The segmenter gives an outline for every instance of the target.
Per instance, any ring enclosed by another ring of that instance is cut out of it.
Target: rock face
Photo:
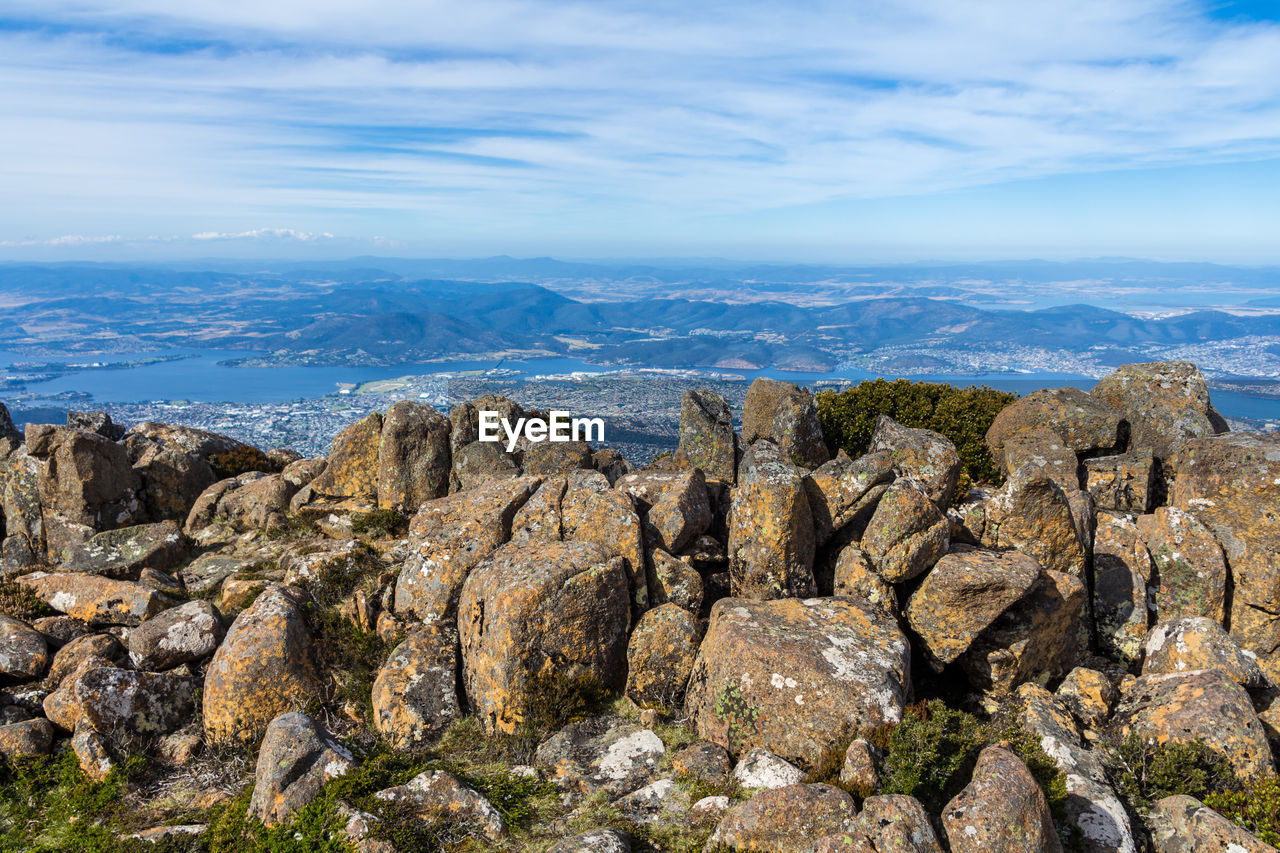
[[[451,428],[449,420],[429,406],[409,401],[399,401],[391,406],[383,417],[378,450],[377,497],[378,506],[412,512],[426,501],[448,494],[451,457],[449,440]]]
[[[356,765],[353,756],[313,719],[300,712],[289,712],[276,717],[268,726],[259,751],[255,783],[248,812],[269,827],[286,821],[315,797],[326,783],[349,772]]]
[[[395,607],[397,612],[412,615],[424,620],[452,617],[465,579],[473,567],[509,539],[515,514],[538,488],[540,481],[534,477],[489,482],[478,488],[428,502],[415,515],[410,526],[410,554],[396,584]]]
[[[1094,618],[1100,647],[1108,654],[1124,662],[1135,661],[1139,656],[1148,626],[1148,584],[1152,574],[1152,565],[1144,536],[1129,516],[1111,512],[1100,512],[1098,516],[1093,556],[1094,586]]]
[[[261,734],[276,716],[301,706],[320,689],[320,677],[316,670],[311,633],[302,611],[306,594],[294,587],[272,586],[260,594],[253,604],[237,616],[206,670],[203,697],[203,718],[206,737],[212,742],[248,741]]]
[[[1133,734],[1155,744],[1190,742],[1197,739],[1226,758],[1242,780],[1251,781],[1274,775],[1272,756],[1263,727],[1245,690],[1220,670],[1200,670],[1191,672],[1162,675],[1143,675],[1126,690],[1111,721],[1123,737]]]
[[[1156,853],[1272,853],[1277,849],[1265,843],[1212,810],[1199,801],[1189,796],[1178,795],[1161,799],[1155,803],[1151,816],[1153,843]]]
[[[1003,470],[1008,473],[1033,471],[1055,481],[1065,492],[1080,488],[1079,465],[1076,452],[1067,445],[1056,432],[1046,427],[1026,428],[1004,438]]]
[[[663,710],[681,707],[689,677],[692,671],[702,634],[697,618],[691,613],[674,604],[664,604],[646,613],[633,630],[627,649],[627,677],[625,693],[639,707]]]
[[[1040,568],[1032,558],[1017,552],[1002,553],[972,550],[945,555],[934,567],[908,602],[906,613],[909,626],[920,638],[931,665],[938,671],[960,657],[969,647],[975,638],[1009,608],[1026,595],[1040,577]]]
[[[909,645],[894,621],[856,598],[758,600],[722,599],[712,608],[709,625],[693,669],[685,707],[699,735],[739,754],[757,746],[809,768],[817,765],[830,750],[842,750],[857,733],[882,723],[898,721],[910,696]]]
[[[1126,454],[1084,460],[1083,464],[1086,472],[1086,488],[1093,497],[1098,508],[1138,514],[1147,513],[1154,501],[1157,481],[1155,460],[1150,448],[1142,448]]]
[[[894,478],[892,455],[886,452],[871,453],[853,460],[842,450],[836,457],[820,466],[805,477],[805,487],[814,521],[816,541],[819,547],[860,518],[864,524],[873,511],[888,485]]]
[[[1254,654],[1238,648],[1223,628],[1215,621],[1205,618],[1186,617],[1160,623],[1152,629],[1146,641],[1143,668],[1143,675],[1167,674],[1207,669],[1217,670],[1235,682],[1249,688],[1260,688],[1264,686],[1265,678]]]
[[[168,570],[180,564],[187,557],[187,543],[181,531],[173,521],[158,522],[98,533],[85,542],[72,546],[62,556],[63,567],[69,571],[98,574],[114,578],[137,579],[139,573],[146,568]]]
[[[912,480],[898,479],[885,492],[867,526],[860,545],[870,558],[878,574],[892,584],[910,580],[929,570],[946,552],[949,546],[950,524],[921,485]]]
[[[857,812],[853,797],[838,788],[822,784],[796,784],[759,793],[746,802],[731,808],[717,825],[708,843],[710,849],[757,851],[775,851],[779,853],[802,853],[813,850],[814,841],[825,836],[847,832],[852,828]]]
[[[816,591],[813,574],[814,548],[814,525],[801,473],[776,446],[767,441],[751,445],[743,456],[738,484],[733,491],[730,513],[728,545],[732,591],[735,596],[762,599],[811,595]]]
[[[1198,368],[1188,362],[1158,362],[1124,365],[1098,383],[1090,393],[1092,397],[1109,405],[1122,414],[1130,426],[1130,446],[1150,449],[1158,459],[1167,459],[1185,440],[1227,432],[1226,423],[1211,405],[1206,383]]]
[[[650,604],[644,544],[644,532],[632,497],[628,493],[610,488],[606,477],[597,471],[574,471],[568,478],[566,490],[560,507],[565,539],[596,544],[607,552],[620,557],[627,577],[634,608],[640,612]]]
[[[1176,473],[1170,496],[1170,504],[1191,514],[1208,527],[1222,545],[1234,585],[1230,628],[1233,638],[1244,648],[1256,652],[1265,670],[1274,678],[1280,675],[1280,617],[1273,612],[1280,593],[1280,512],[1280,435],[1233,434],[1190,440],[1169,463]]]
[[[706,477],[731,484],[735,481],[737,442],[733,427],[732,413],[729,404],[722,396],[707,390],[691,390],[684,394],[681,401],[680,430],[678,453],[681,460],[690,466],[702,469]]]
[[[35,572],[20,578],[19,582],[54,609],[79,619],[91,625],[136,625],[159,612],[167,603],[164,597],[154,590],[133,582],[113,580],[95,575],[76,573],[53,573]]]
[[[465,690],[468,702],[490,731],[512,733],[530,710],[530,704],[578,684],[589,683],[613,689],[622,688],[629,612],[626,575],[621,559],[590,543],[532,543],[504,546],[474,569],[464,585],[458,613]]]
[[[931,430],[906,427],[881,414],[877,421],[870,445],[870,452],[885,452],[890,454],[896,474],[912,478],[923,485],[926,493],[940,509],[944,509],[950,505],[955,493],[962,468],[960,457],[953,443],[945,437]]]
[[[457,691],[458,637],[456,629],[448,622],[436,621],[412,628],[408,636],[392,653],[379,672],[372,687],[372,703],[376,728],[394,749],[412,751],[425,747],[462,713]]]
[[[829,459],[830,455],[823,440],[815,400],[810,393],[791,383],[761,377],[754,380],[748,391],[744,405],[742,432],[743,443],[750,445],[761,439],[774,443],[786,458],[795,465],[810,468],[816,467]]]
[[[345,429],[334,439],[325,470],[310,483],[312,490],[318,496],[337,500],[350,499],[371,505],[376,499],[380,467],[378,455],[381,443],[382,415],[375,412]]]
[[[1044,853],[1061,853],[1062,848],[1044,794],[1023,762],[1013,753],[1000,747],[986,747],[979,756],[970,784],[945,806],[942,818],[944,835],[953,853],[1021,853],[1040,850]]]
[[[986,443],[994,459],[999,463],[1004,459],[1006,438],[1023,430],[1034,428],[1047,428],[1056,433],[1071,450],[1077,453],[1111,450],[1123,441],[1121,413],[1106,401],[1074,388],[1036,390],[1000,411],[986,434]]]
[[[1189,513],[1172,507],[1159,507],[1149,519],[1143,518],[1148,548],[1154,568],[1155,601],[1158,618],[1162,621],[1185,616],[1201,616],[1222,622],[1226,614],[1226,593],[1229,581],[1228,569],[1221,547],[1208,528]]]

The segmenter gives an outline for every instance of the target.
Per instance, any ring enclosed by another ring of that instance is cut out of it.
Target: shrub
[[[1174,795],[1187,795],[1203,801],[1211,794],[1239,791],[1240,785],[1227,759],[1198,741],[1154,745],[1135,735],[1130,736],[1107,750],[1110,767],[1117,794],[1137,813],[1144,813],[1159,799]]]
[[[233,450],[209,455],[208,462],[218,480],[239,476],[245,473],[256,471],[276,474],[281,468],[262,451],[255,447],[244,445]]]
[[[1237,791],[1221,791],[1208,794],[1204,800],[1205,804],[1267,843],[1273,845],[1280,844],[1280,779],[1268,778],[1245,787]]]
[[[394,509],[377,509],[366,512],[358,513],[352,517],[352,531],[358,535],[366,535],[376,537],[387,537],[405,529],[408,521],[402,513]]]
[[[884,751],[879,790],[881,794],[903,794],[917,798],[931,814],[940,813],[947,802],[967,784],[978,755],[988,741],[986,728],[976,717],[959,710],[951,709],[937,699],[909,707],[900,723],[887,731],[872,732],[868,739]]]
[[[0,580],[0,613],[29,623],[34,619],[55,614],[56,611],[35,595],[31,590],[12,579]]]
[[[1016,399],[1017,395],[981,386],[958,388],[949,384],[877,379],[864,382],[843,392],[823,391],[816,396],[819,416],[825,441],[832,452],[842,448],[853,457],[867,453],[878,416],[883,414],[908,427],[929,429],[944,435],[954,443],[961,459],[964,472],[972,482],[999,483],[1000,475],[985,446],[985,435],[997,414]]]

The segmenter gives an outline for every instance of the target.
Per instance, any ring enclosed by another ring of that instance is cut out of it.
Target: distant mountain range
[[[1036,308],[1047,290],[1070,297],[1063,280],[1095,282],[1093,293],[1108,285],[1155,296],[1187,288],[1196,302],[1216,280],[1245,294],[1236,302],[1258,310],[1280,305],[1280,270],[1117,260],[877,267],[745,267],[579,264],[550,259],[458,261],[359,258],[338,264],[252,264],[252,269],[66,264],[0,266],[0,347],[84,352],[184,346],[265,352],[275,362],[395,364],[469,355],[574,353],[602,363],[656,366],[765,366],[817,370],[887,348],[937,349],[940,353],[1018,347],[1089,354],[1101,365],[1133,360],[1152,348],[1274,337],[1280,343],[1280,312],[1192,309],[1170,316],[1138,316],[1094,304],[1058,304]],[[1022,310],[981,305],[994,294],[1033,306]]]

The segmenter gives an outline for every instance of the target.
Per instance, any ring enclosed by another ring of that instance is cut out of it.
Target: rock
[[[23,442],[23,435],[14,425],[9,411],[4,404],[0,402],[0,456],[17,447]]]
[[[538,746],[535,758],[537,765],[548,768],[549,775],[561,787],[588,793],[603,789],[612,799],[634,791],[652,781],[665,754],[664,742],[651,730],[622,719],[606,717],[596,717],[569,724]]]
[[[1029,554],[1044,568],[1080,577],[1084,576],[1087,557],[1071,504],[1066,494],[1057,483],[1042,473],[1033,472],[1023,475],[1015,471],[1004,487],[990,498],[986,505],[985,526],[981,535],[981,543],[984,547],[1000,550],[1014,548]]]
[[[837,596],[858,596],[887,614],[896,617],[898,606],[896,591],[892,585],[877,574],[869,556],[857,545],[851,544],[840,550],[833,571],[833,594]]]
[[[528,712],[530,703],[570,684],[589,682],[608,689],[619,689],[623,682],[629,614],[626,577],[621,559],[588,542],[505,545],[473,570],[464,586],[458,610],[465,690],[468,702],[490,731],[512,732]]]
[[[52,608],[95,626],[108,625],[136,625],[160,612],[168,603],[167,599],[153,590],[133,582],[114,580],[96,575],[65,572],[52,573],[36,572],[19,578],[19,582]]]
[[[800,471],[783,457],[778,448],[766,441],[748,447],[742,459],[737,485],[733,491],[729,522],[728,545],[732,589],[735,596],[761,599],[811,595],[815,591],[813,565],[815,544],[813,520]]]
[[[743,756],[733,768],[732,775],[742,788],[749,790],[763,790],[780,788],[800,783],[804,778],[803,771],[791,763],[764,749],[757,747],[752,749]]]
[[[1031,591],[1014,607],[1009,609],[981,634],[958,660],[958,664],[968,676],[972,684],[992,698],[1009,694],[1020,684],[1029,681],[1044,682],[1065,674],[1075,667],[1080,620],[1083,612],[1085,595],[1084,585],[1076,578],[1055,571],[1043,571]]]
[[[1143,675],[1127,688],[1113,715],[1112,723],[1121,737],[1135,735],[1152,744],[1186,743],[1199,739],[1208,748],[1226,758],[1242,781],[1255,781],[1275,774],[1272,758],[1264,730],[1244,689],[1224,673],[1215,669],[1165,675]]]
[[[479,440],[479,420],[481,411],[494,411],[514,425],[518,419],[528,414],[519,404],[503,396],[485,395],[473,400],[457,404],[450,410],[451,432],[450,440],[452,452],[456,456],[463,447]]]
[[[641,521],[630,495],[610,488],[607,479],[598,472],[581,470],[571,473],[561,506],[565,541],[570,540],[596,544],[607,552],[621,557],[635,609],[640,612],[650,605]]]
[[[877,750],[865,739],[859,738],[851,742],[847,750],[839,776],[840,787],[866,794],[877,789],[879,778],[876,757]]]
[[[58,648],[89,632],[89,626],[81,620],[65,615],[57,615],[38,618],[31,621],[31,627],[38,631],[50,647]]]
[[[605,477],[611,487],[615,486],[619,479],[634,470],[633,466],[622,455],[619,451],[609,448],[603,448],[592,452],[592,466]]]
[[[807,474],[804,483],[814,521],[816,542],[821,546],[850,524],[868,519],[887,486],[894,478],[893,455],[886,451],[867,454],[854,460],[842,451],[837,456]]]
[[[1021,430],[1006,437],[1004,441],[1004,454],[1001,460],[1001,470],[1008,474],[1022,472],[1019,476],[1026,476],[1031,472],[1044,476],[1058,484],[1065,492],[1080,489],[1079,462],[1075,453],[1054,430],[1046,427],[1032,427]]]
[[[103,575],[108,577],[136,579],[143,568],[166,570],[178,565],[187,557],[187,543],[178,526],[172,520],[157,523],[141,525],[98,533],[86,542],[75,545],[63,555],[63,565],[66,571]]]
[[[115,768],[115,763],[112,758],[104,737],[85,722],[76,725],[71,741],[71,747],[77,757],[81,770],[90,781],[100,782],[106,779]]]
[[[903,426],[886,415],[879,415],[870,443],[869,452],[888,452],[891,456],[894,470],[897,475],[911,478],[924,486],[924,491],[941,510],[948,507],[954,497],[962,467],[959,455],[953,443],[943,435],[930,430]]]
[[[350,499],[367,504],[376,502],[381,473],[379,461],[383,423],[381,414],[374,412],[343,430],[333,441],[325,470],[309,484],[315,495],[332,499]]]
[[[876,853],[943,853],[928,816],[921,804],[912,797],[901,795],[877,795],[864,799],[862,811],[854,822],[851,836],[863,835],[870,843],[870,850]]]
[[[559,842],[549,849],[548,853],[631,853],[632,848],[628,837],[617,830],[600,829],[579,834]]]
[[[702,741],[677,749],[672,755],[672,770],[680,777],[687,778],[712,787],[723,784],[728,778],[733,769],[732,759],[727,751],[718,744],[707,741]]]
[[[252,564],[244,559],[217,554],[204,554],[194,560],[180,571],[180,578],[189,592],[197,595],[218,588],[228,576],[250,569]]]
[[[1134,853],[1136,846],[1130,821],[1124,806],[1109,784],[1105,764],[1095,752],[1086,748],[1065,704],[1037,685],[1026,684],[1018,690],[1019,725],[1033,736],[1064,776],[1067,796],[1063,808],[1065,820],[1079,840],[1081,850],[1087,853]]]
[[[499,812],[490,802],[452,775],[442,770],[423,772],[405,784],[377,792],[374,796],[381,800],[400,804],[423,823],[430,824],[445,818],[454,826],[460,825],[470,827],[489,840],[497,840],[505,835],[505,825]]]
[[[685,691],[702,635],[702,628],[693,614],[674,604],[665,604],[644,613],[632,633],[627,648],[627,676],[625,695],[639,707],[656,709],[662,712],[682,707]]]
[[[1020,853],[1027,850],[1042,853],[1061,853],[1062,848],[1044,794],[1025,765],[1015,754],[1001,747],[989,746],[980,753],[970,784],[948,803],[942,815],[943,832],[952,853]]]
[[[593,469],[593,455],[591,446],[586,441],[576,441],[554,442],[548,441],[531,445],[524,453],[522,467],[527,475],[543,477],[563,476],[577,469]]]
[[[1106,511],[1099,513],[1094,544],[1094,581],[1093,600],[1094,617],[1100,650],[1126,664],[1137,660],[1147,631],[1149,618],[1148,582],[1153,572],[1145,538],[1129,516]]]
[[[1040,576],[1040,568],[1033,558],[1015,551],[1002,553],[976,550],[949,553],[941,558],[910,598],[906,608],[907,622],[922,641],[922,646],[932,667],[939,672],[968,649],[976,637],[1008,609],[1027,594]]]
[[[255,471],[243,474],[231,481],[232,486],[218,497],[210,520],[224,522],[238,530],[251,530],[272,529],[285,526],[294,499],[300,491],[281,474],[266,474]],[[189,532],[194,531],[202,518],[197,512],[203,512],[211,495],[217,495],[219,488],[228,481],[222,481],[200,496],[188,517],[186,527]]]
[[[1124,365],[1098,383],[1090,393],[1093,398],[1105,402],[1123,415],[1130,427],[1129,447],[1137,449],[1149,448],[1158,459],[1166,459],[1187,439],[1209,436],[1227,431],[1226,423],[1211,405],[1206,383],[1198,368],[1189,362],[1173,361]]]
[[[401,751],[413,751],[424,747],[441,734],[445,728],[462,714],[457,688],[458,650],[458,635],[453,625],[442,620],[412,627],[406,639],[395,649],[379,671],[372,688],[373,723],[392,748]]]
[[[750,445],[761,439],[772,442],[792,464],[807,468],[816,467],[831,458],[824,442],[818,417],[816,402],[809,392],[792,383],[761,377],[752,382],[745,398],[742,427],[742,440],[745,445]]]
[[[251,740],[265,731],[270,721],[280,714],[300,707],[321,689],[321,681],[315,665],[312,635],[303,613],[305,593],[295,588],[271,585],[249,607],[237,616],[206,669],[203,697],[203,714],[206,737],[213,743]]]
[[[284,823],[314,799],[326,783],[351,771],[356,766],[352,754],[342,746],[315,720],[301,712],[289,712],[276,717],[268,726],[258,754],[254,786],[248,812],[269,827]]]
[[[785,787],[762,791],[746,802],[730,808],[717,825],[708,843],[710,849],[753,851],[768,851],[772,853],[808,853],[814,849],[814,841],[826,835],[849,832],[857,815],[855,802],[849,794],[837,788],[823,784],[794,784]]]
[[[96,433],[112,441],[118,441],[124,437],[126,430],[123,426],[115,424],[108,413],[104,411],[95,411],[93,412],[68,412],[66,416],[66,426]]]
[[[224,579],[218,599],[220,611],[225,615],[230,616],[236,615],[253,604],[261,593],[278,577],[267,578],[254,575],[243,577],[233,575]]]
[[[733,426],[732,414],[729,403],[721,396],[710,390],[700,389],[684,392],[681,402],[679,445],[677,455],[688,466],[702,469],[706,477],[731,484],[735,481],[737,441]]]
[[[158,444],[163,447],[170,447],[206,460],[219,455],[254,449],[243,443],[227,436],[208,431],[183,426],[153,422],[144,422],[129,428],[124,440],[126,444],[135,439],[144,439],[148,442]]]
[[[1234,586],[1229,631],[1238,644],[1258,654],[1260,663],[1273,679],[1280,677],[1280,615],[1273,612],[1280,595],[1280,529],[1275,508],[1280,505],[1280,435],[1230,434],[1218,437],[1190,440],[1172,459],[1171,466],[1176,472],[1169,504],[1190,513],[1209,528],[1224,548]]]
[[[654,586],[650,591],[651,604],[656,605],[671,603],[697,614],[702,606],[704,591],[702,578],[698,571],[689,565],[688,558],[676,558],[661,550],[654,550],[652,554]]]
[[[463,491],[474,488],[491,480],[507,479],[519,476],[521,472],[520,466],[513,456],[505,452],[499,443],[475,441],[454,451],[452,459],[451,480],[451,492]]]
[[[949,545],[950,525],[946,517],[931,500],[921,485],[911,480],[899,478],[884,492],[859,544],[872,560],[878,574],[889,582],[898,583],[913,579],[927,571],[946,553]]]
[[[561,541],[563,537],[563,521],[561,509],[561,503],[567,487],[567,481],[563,476],[544,480],[537,490],[517,511],[511,523],[511,541],[517,542],[538,541]]]
[[[423,502],[445,496],[448,492],[451,467],[450,437],[451,426],[449,420],[428,405],[402,400],[392,405],[382,419],[377,468],[377,500],[380,507],[397,509],[412,514]]]
[[[204,835],[208,830],[208,824],[182,824],[155,827],[129,834],[126,838],[152,844],[163,844]]]
[[[105,633],[96,633],[82,636],[69,642],[55,655],[44,683],[52,689],[57,689],[66,677],[79,669],[84,662],[90,660],[100,661],[104,665],[117,665],[125,656],[124,647],[113,635]]]
[[[1080,454],[1090,454],[1096,451],[1111,451],[1123,442],[1121,414],[1106,402],[1075,388],[1037,390],[1009,405],[997,415],[986,435],[986,444],[997,464],[1004,460],[1004,445],[1008,437],[1028,428],[1047,428],[1053,430],[1073,452]]]
[[[396,613],[413,615],[423,620],[452,617],[456,611],[457,599],[469,572],[509,538],[514,516],[541,483],[535,477],[490,482],[481,487],[424,503],[411,522],[409,544],[411,552],[396,583],[395,606]]]
[[[1155,495],[1157,481],[1155,461],[1150,448],[1142,448],[1127,454],[1088,459],[1083,462],[1086,475],[1086,488],[1093,496],[1098,508],[1137,514],[1146,513],[1151,508]]]
[[[1091,727],[1096,727],[1104,723],[1109,716],[1117,694],[1116,688],[1107,676],[1098,671],[1082,667],[1075,667],[1064,679],[1056,691],[1056,696],[1082,724]]]
[[[133,469],[123,446],[94,433],[63,427],[32,428],[28,426],[27,452],[42,461],[37,471],[40,504],[43,509],[45,542],[49,556],[54,559],[66,549],[86,540],[95,532],[130,525],[142,520],[143,509],[137,495],[141,483]]]
[[[1152,841],[1155,853],[1273,853],[1277,848],[1265,843],[1192,797],[1177,795],[1164,798],[1156,802],[1148,818],[1152,833]]]
[[[199,660],[215,652],[225,633],[220,612],[210,603],[202,600],[195,600],[163,612],[129,633],[128,644],[131,659],[140,670],[166,670],[183,663]]]
[[[203,739],[197,727],[186,727],[178,731],[159,738],[156,745],[157,754],[162,760],[175,767],[183,767],[189,765],[199,754],[203,747]]]
[[[138,672],[119,668],[98,666],[86,668],[73,678],[71,689],[80,708],[79,720],[103,735],[120,733],[136,736],[162,735],[175,730],[190,720],[194,712],[195,683],[190,679],[164,673]]]
[[[819,765],[832,750],[842,750],[857,733],[881,724],[898,721],[910,697],[909,646],[894,620],[857,598],[787,599],[765,602],[729,598],[718,601],[712,608],[709,626],[697,658],[686,699],[686,710],[699,736],[718,743],[737,754],[758,746],[810,769]]]
[[[10,762],[20,759],[47,755],[51,752],[54,735],[53,727],[47,719],[38,718],[0,726],[0,756]]]
[[[713,519],[708,497],[707,487],[702,471],[696,468],[687,472],[679,481],[664,491],[648,510],[646,517],[648,523],[647,530],[652,531],[654,543],[672,553],[680,553],[710,527]]]
[[[1155,571],[1153,576],[1156,609],[1160,622],[1184,616],[1203,616],[1221,623],[1226,615],[1225,605],[1229,574],[1222,548],[1210,530],[1190,513],[1171,507],[1159,507],[1149,519],[1143,519],[1148,548]]]
[[[50,658],[45,638],[37,631],[22,621],[0,613],[0,674],[21,679],[36,678],[44,672]]]
[[[1253,653],[1239,649],[1221,625],[1210,619],[1199,617],[1184,617],[1157,624],[1152,628],[1145,645],[1145,657],[1142,670],[1142,675],[1159,675],[1207,669],[1217,670],[1245,688],[1263,688],[1266,680]]]
[[[142,482],[140,494],[147,518],[157,521],[170,520],[180,523],[187,518],[190,510],[200,495],[217,481],[218,477],[205,459],[175,447],[168,447],[147,441],[145,448],[133,460],[133,468]]]

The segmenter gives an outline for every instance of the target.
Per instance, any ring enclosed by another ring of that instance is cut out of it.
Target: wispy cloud
[[[1179,167],[1280,157],[1280,25],[1210,16],[1207,3],[1180,0],[911,1],[892,4],[738,2],[705,4],[501,0],[353,3],[329,0],[229,3],[224,0],[32,3],[16,0],[0,25],[0,105],[7,127],[0,139],[0,184],[7,199],[0,232],[107,228],[148,234],[180,222],[202,242],[263,237],[313,243],[327,233],[386,235],[409,244],[495,234],[550,240],[575,230],[654,233],[702,228],[701,223],[809,205],[954,191],[1001,182],[1110,170]],[[263,220],[299,222],[301,230],[253,230]]]
[[[236,233],[214,232],[209,231],[192,234],[191,239],[197,241],[261,240],[294,241],[306,243],[333,239],[334,235],[330,233],[315,233],[286,228],[261,228]]]

